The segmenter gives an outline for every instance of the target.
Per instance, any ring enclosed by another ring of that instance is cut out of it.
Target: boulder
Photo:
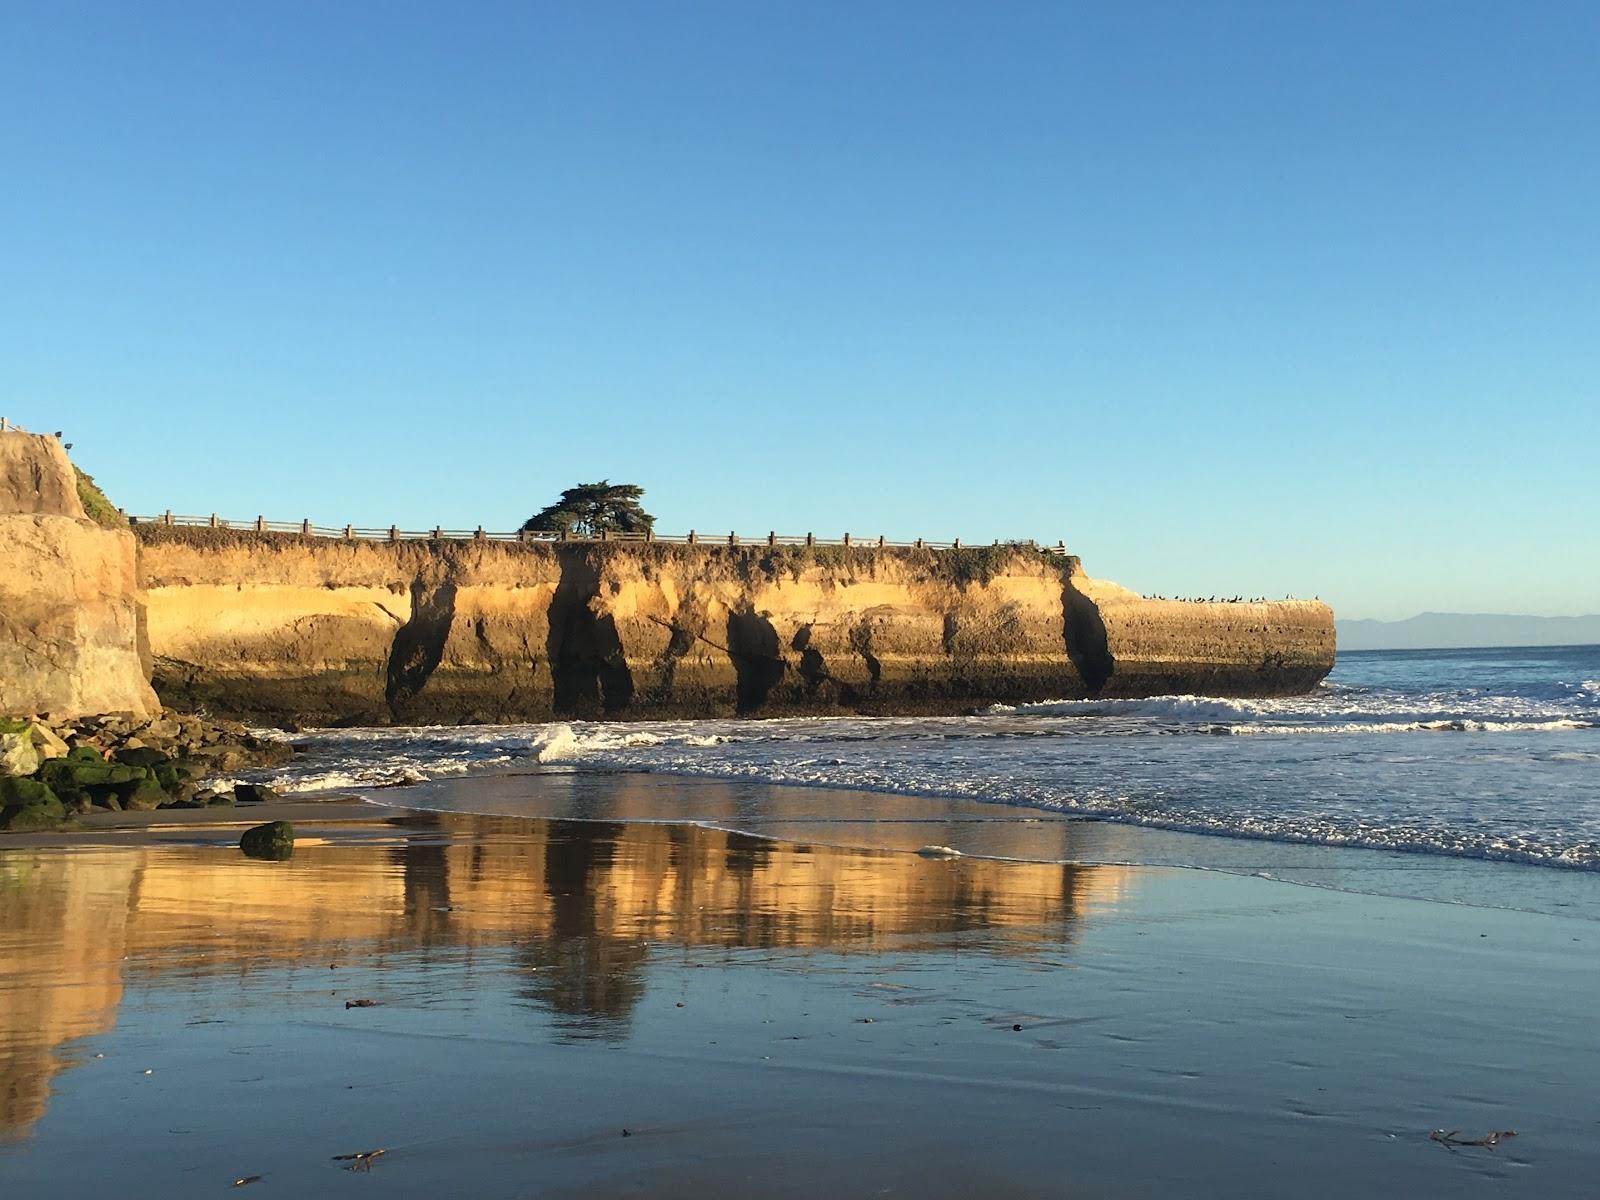
[[[138,747],[126,744],[111,755],[116,763],[137,767],[156,767],[169,761],[170,756],[157,749],[145,746],[141,743]]]
[[[64,757],[68,754],[69,748],[64,740],[45,722],[34,722],[30,728],[30,736],[41,760],[46,761]]]
[[[294,846],[294,830],[289,822],[277,821],[253,827],[245,831],[240,840],[240,850],[248,857],[278,860],[286,859],[292,855]]]
[[[30,776],[39,769],[41,758],[32,740],[28,724],[0,723],[0,776]]]
[[[67,812],[60,800],[48,786],[35,780],[8,777],[0,779],[0,829],[16,832],[55,828],[67,820]]]
[[[281,796],[270,786],[261,784],[239,783],[234,787],[234,793],[236,800],[247,803],[254,802],[273,802],[281,800]]]
[[[139,736],[144,739],[173,739],[179,736],[182,731],[182,725],[171,714],[163,714],[141,727],[138,732]]]
[[[247,765],[250,757],[243,749],[234,745],[220,744],[195,747],[189,751],[189,757],[203,763],[205,769],[211,773],[220,773],[235,770]]]
[[[176,791],[194,778],[196,772],[186,763],[167,761],[153,766],[155,777],[168,791]]]
[[[0,779],[0,806],[11,807],[23,807],[35,805],[46,805],[58,802],[57,796],[47,784],[33,779],[9,777]]]
[[[144,778],[124,789],[119,789],[118,795],[125,811],[152,811],[165,805],[169,800],[167,793],[153,778]]]
[[[82,789],[113,787],[134,783],[143,779],[155,779],[146,768],[69,757],[45,763],[39,770],[40,779],[52,786],[63,786]]]

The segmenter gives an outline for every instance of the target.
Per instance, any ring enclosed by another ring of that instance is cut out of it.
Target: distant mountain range
[[[1359,650],[1600,644],[1600,615],[1549,617],[1507,614],[1424,613],[1401,621],[1361,619],[1335,621],[1340,651]]]

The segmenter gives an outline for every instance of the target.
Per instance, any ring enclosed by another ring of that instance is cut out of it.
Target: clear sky
[[[1066,540],[1092,572],[1156,594],[1320,594],[1346,616],[1402,617],[1423,609],[1600,612],[1600,4],[1538,2],[808,3],[84,3],[10,1],[0,7],[0,413],[36,430],[64,429],[78,459],[125,508],[378,525],[512,527],[575,481],[638,481],[662,529]]]

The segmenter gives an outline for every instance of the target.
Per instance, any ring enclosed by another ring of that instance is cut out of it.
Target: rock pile
[[[0,830],[54,829],[78,814],[96,810],[148,810],[160,808],[197,808],[234,802],[234,795],[202,788],[204,779],[243,768],[278,765],[293,754],[287,743],[257,736],[240,724],[163,710],[153,717],[118,715],[60,720],[47,717],[0,720]]]

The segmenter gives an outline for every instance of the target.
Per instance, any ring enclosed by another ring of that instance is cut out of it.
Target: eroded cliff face
[[[1253,695],[1298,692],[1315,685],[1333,665],[1333,614],[1322,604],[1208,605],[1149,601],[1082,574],[1075,562],[1029,551],[988,548],[951,552],[857,548],[686,547],[661,545],[340,542],[279,535],[145,527],[139,529],[156,687],[169,705],[286,724],[450,723],[547,720],[558,717],[644,717],[842,713],[955,713],[987,703],[1196,691]]]
[[[122,712],[150,715],[157,706],[140,653],[142,631],[135,542],[130,532],[102,528],[87,520],[77,495],[75,475],[59,443],[52,438],[6,430],[0,433],[0,715],[54,714],[67,717]]]

